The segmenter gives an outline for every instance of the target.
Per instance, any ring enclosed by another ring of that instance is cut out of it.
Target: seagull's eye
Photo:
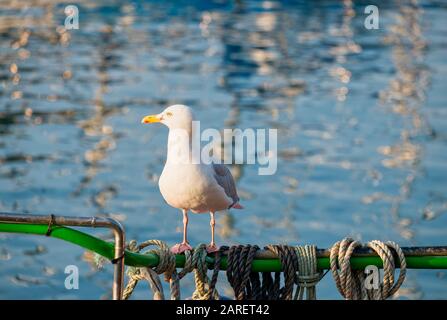
[[[169,118],[170,117],[173,115],[171,112],[166,112],[166,114]]]

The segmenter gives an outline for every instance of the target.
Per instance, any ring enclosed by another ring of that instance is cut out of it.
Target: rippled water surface
[[[160,239],[173,244],[181,239],[181,214],[164,202],[156,186],[166,155],[167,129],[161,126],[140,125],[142,115],[159,112],[169,104],[182,103],[193,107],[204,128],[278,128],[278,170],[274,176],[259,176],[255,165],[232,166],[245,209],[218,215],[218,243],[253,243],[262,246],[272,243],[313,243],[323,248],[348,235],[363,241],[374,239],[393,240],[402,245],[447,245],[447,162],[447,76],[447,5],[441,1],[379,1],[380,30],[364,29],[364,9],[368,2],[334,1],[177,1],[171,4],[160,1],[122,3],[118,1],[77,2],[80,13],[80,30],[66,31],[63,27],[65,2],[37,1],[0,1],[0,211],[81,216],[113,216],[125,225],[128,239]],[[79,299],[111,298],[112,268],[108,263],[99,271],[92,267],[84,250],[60,241],[43,237],[0,234],[0,298]],[[447,298],[445,271],[411,270],[398,296],[405,299]],[[193,244],[210,241],[208,215],[191,215],[190,239]],[[64,289],[64,267],[69,264],[78,265],[81,275],[79,291]],[[340,298],[329,274],[319,286],[319,298]],[[141,283],[134,297],[150,298],[147,286]],[[191,293],[193,278],[182,280],[184,297]],[[93,233],[106,239],[111,235],[98,229]],[[225,284],[221,291],[230,294]]]

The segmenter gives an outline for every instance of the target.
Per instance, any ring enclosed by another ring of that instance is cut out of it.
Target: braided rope
[[[200,244],[194,249],[193,258],[193,265],[195,265],[194,274],[195,283],[196,289],[192,296],[193,300],[209,300],[211,299],[218,300],[219,296],[217,290],[213,287],[210,286],[210,281],[207,275],[207,270],[208,270],[206,262],[207,253],[205,244]],[[217,282],[217,277],[215,281]]]
[[[215,261],[211,279],[207,275],[208,267],[206,262],[207,254],[205,244],[200,244],[192,250],[185,251],[185,264],[183,269],[177,272],[175,255],[171,251],[165,242],[157,240],[149,240],[137,245],[136,241],[132,240],[127,247],[128,251],[139,252],[151,246],[157,247],[145,251],[143,254],[155,254],[160,258],[157,267],[128,267],[126,272],[129,278],[123,293],[123,298],[127,299],[131,296],[139,281],[144,280],[148,282],[153,293],[153,300],[164,300],[165,297],[159,275],[163,273],[165,281],[169,282],[171,300],[180,300],[180,280],[189,273],[194,272],[195,290],[192,297],[195,300],[206,300],[219,299],[219,295],[216,289],[222,256],[227,250],[227,278],[234,291],[236,300],[258,300],[262,299],[277,300],[303,299],[306,292],[306,300],[316,300],[316,286],[322,277],[322,272],[318,271],[317,265],[316,246],[310,245],[293,247],[285,245],[269,245],[264,249],[272,251],[279,259],[282,267],[282,272],[275,272],[273,277],[271,272],[264,272],[260,273],[251,271],[252,264],[259,247],[255,245],[241,245],[229,247],[221,247],[214,255]],[[350,238],[346,238],[341,241],[335,243],[330,250],[330,268],[338,290],[346,300],[373,299],[386,299],[396,293],[404,281],[406,273],[406,263],[404,254],[397,244],[389,241],[385,243],[377,240],[370,241],[366,245],[378,254],[383,262],[383,278],[378,288],[368,289],[365,284],[365,276],[363,270],[352,270],[350,260],[356,248],[361,247],[361,243]],[[395,282],[395,256],[399,261],[400,269],[399,276]],[[284,283],[281,288],[281,275],[283,271]],[[294,285],[298,286],[294,292]]]
[[[395,294],[403,283],[405,279],[407,266],[406,261],[404,254],[402,250],[396,242],[390,241],[386,242],[386,243],[388,247],[393,249],[396,253],[399,259],[399,263],[400,267],[399,276],[397,281],[388,293],[388,296],[391,296]]]
[[[279,290],[279,300],[291,300],[293,295],[293,289],[294,287],[296,274],[298,270],[298,260],[296,252],[293,247],[288,246],[284,245],[269,245],[265,248],[271,251],[276,254],[279,258],[281,262],[282,268],[284,275],[284,287]],[[275,286],[278,287],[278,282],[275,278]]]
[[[388,298],[393,295],[397,291],[404,281],[406,273],[406,262],[402,251],[396,243],[392,242],[382,242],[378,240],[374,240],[367,243],[367,246],[376,252],[383,261],[383,278],[378,288],[367,289],[365,285],[365,278],[363,270],[352,270],[350,263],[350,259],[355,249],[362,245],[351,238],[346,238],[341,241],[337,242],[332,246],[330,254],[330,263],[332,274],[338,290],[343,297],[348,300],[383,300]],[[397,282],[395,282],[395,265],[394,256],[391,249],[395,251],[399,260],[400,268],[400,272]]]
[[[178,274],[175,265],[175,256],[170,250],[165,242],[157,240],[149,240],[137,245],[136,240],[131,240],[128,246],[128,250],[139,253],[145,248],[151,246],[157,246],[158,248],[145,251],[143,254],[156,254],[159,258],[159,262],[157,266],[153,268],[143,267],[128,267],[127,272],[129,280],[123,292],[123,299],[129,299],[138,282],[142,280],[147,280],[154,295],[154,300],[164,300],[164,292],[158,274],[164,274],[165,281],[169,282],[170,288],[170,300],[178,300],[181,298],[180,285],[180,280],[189,273],[194,271],[194,276],[196,289],[193,295],[193,299],[203,300],[208,299],[219,299],[218,291],[215,288],[217,281],[220,265],[220,253],[215,265],[211,283],[207,275],[207,266],[206,261],[207,253],[205,244],[200,244],[193,250],[189,251],[185,251],[185,264],[183,269]]]
[[[268,245],[265,249],[273,252],[281,260],[282,271],[284,274],[284,286],[281,288],[281,272],[275,272],[273,278],[271,272],[262,272],[262,282],[259,273],[251,271],[251,267],[255,254],[260,249],[256,246],[247,245],[245,246],[239,245],[228,248],[227,263],[227,278],[235,293],[235,298],[239,300],[245,299],[254,300],[291,300],[294,295],[296,300],[299,295],[302,300],[304,290],[308,290],[307,299],[315,299],[315,286],[321,278],[321,274],[317,270],[316,246],[309,246],[302,249],[284,245]],[[293,295],[295,283],[299,286]],[[301,295],[298,290],[302,290]],[[301,260],[299,263],[299,256]],[[300,263],[302,266],[300,270]]]
[[[209,292],[208,296],[208,300],[210,300],[217,297],[216,301],[218,298],[218,294],[216,289],[215,288],[217,283],[219,271],[220,271],[221,258],[223,254],[223,252],[228,248],[224,247],[221,247],[216,253],[215,251],[215,256],[214,267],[212,276],[211,280],[209,284],[209,288],[208,292]]]
[[[256,275],[250,270],[256,253],[260,248],[257,246],[248,245],[244,246],[240,245],[230,247],[228,251],[227,266],[227,278],[234,291],[236,300],[253,299],[253,293],[255,292],[256,297],[260,297],[260,288],[259,275],[257,280]],[[253,283],[250,283],[252,279]],[[252,291],[254,287],[255,291]]]
[[[143,254],[156,254],[159,258],[159,263],[155,268],[142,267],[136,268],[130,266],[126,272],[130,280],[123,291],[123,299],[129,299],[139,280],[146,280],[149,284],[154,295],[154,300],[164,300],[164,294],[162,285],[158,275],[164,273],[165,281],[169,282],[171,295],[169,296],[173,300],[180,300],[180,287],[175,265],[175,256],[171,253],[169,248],[165,242],[158,240],[149,240],[137,245],[136,240],[131,240],[128,246],[128,250],[135,252],[140,252],[145,248],[151,246],[156,246],[159,248],[145,251]]]
[[[305,290],[307,300],[316,300],[316,286],[318,282],[322,279],[323,273],[317,271],[317,263],[316,246],[312,245],[306,245],[304,246],[296,246],[295,248],[298,259],[298,271],[297,280],[298,288],[295,292],[294,300],[303,300]]]

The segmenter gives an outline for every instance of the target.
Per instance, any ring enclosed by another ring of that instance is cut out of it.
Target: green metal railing
[[[100,239],[75,229],[57,225],[52,227],[50,237],[57,238],[72,243],[96,253],[111,260],[115,257],[115,251],[114,244]],[[402,248],[406,258],[407,268],[414,269],[447,269],[447,247],[414,247],[412,248]],[[46,235],[48,230],[48,224],[20,223],[0,222],[0,232],[42,235]],[[281,271],[281,265],[279,260],[266,251],[261,251],[256,257],[252,266],[253,271],[261,272],[265,271],[270,272]],[[356,252],[351,259],[351,265],[353,269],[362,269],[369,265],[374,265],[380,268],[383,266],[380,258],[372,252],[367,249],[356,250]],[[124,258],[125,265],[132,266],[142,266],[155,267],[159,261],[158,256],[154,254],[141,254],[125,251]],[[330,268],[329,251],[324,249],[317,250],[318,262],[318,268],[321,270]],[[177,267],[183,267],[185,260],[184,255],[176,255],[176,261]],[[227,261],[225,257],[221,261],[221,269],[225,270],[227,266]],[[212,269],[215,260],[209,255],[207,262]]]

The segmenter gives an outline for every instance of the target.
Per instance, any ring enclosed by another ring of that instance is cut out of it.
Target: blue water
[[[158,190],[157,182],[165,161],[167,129],[160,126],[142,126],[139,119],[177,102],[192,106],[203,124],[213,128],[278,128],[278,170],[274,176],[260,176],[255,165],[234,166],[233,171],[245,209],[218,215],[217,240],[219,244],[253,243],[262,246],[272,243],[312,243],[324,248],[349,235],[363,241],[375,239],[393,240],[402,245],[447,245],[447,162],[446,54],[447,42],[447,5],[441,1],[377,1],[380,15],[379,30],[367,30],[364,25],[366,1],[205,1],[137,1],[128,3],[104,0],[75,2],[80,12],[80,30],[63,30],[65,4],[43,1],[0,2],[0,211],[81,216],[111,216],[123,222],[129,240],[161,239],[172,245],[181,239],[181,213],[165,204]],[[99,271],[90,264],[83,249],[50,238],[0,234],[0,299],[89,299],[110,298],[112,267],[108,263]],[[446,272],[438,270],[410,270],[398,299],[446,299]],[[208,215],[191,215],[190,238],[192,244],[209,241]],[[319,299],[341,299],[329,273],[318,287]],[[64,289],[65,266],[77,265],[80,272],[79,290]],[[139,285],[134,298],[151,298],[147,285]],[[193,291],[192,277],[182,280],[184,297]],[[221,281],[220,291],[231,296],[229,286]],[[102,229],[92,233],[107,239],[111,236]]]

